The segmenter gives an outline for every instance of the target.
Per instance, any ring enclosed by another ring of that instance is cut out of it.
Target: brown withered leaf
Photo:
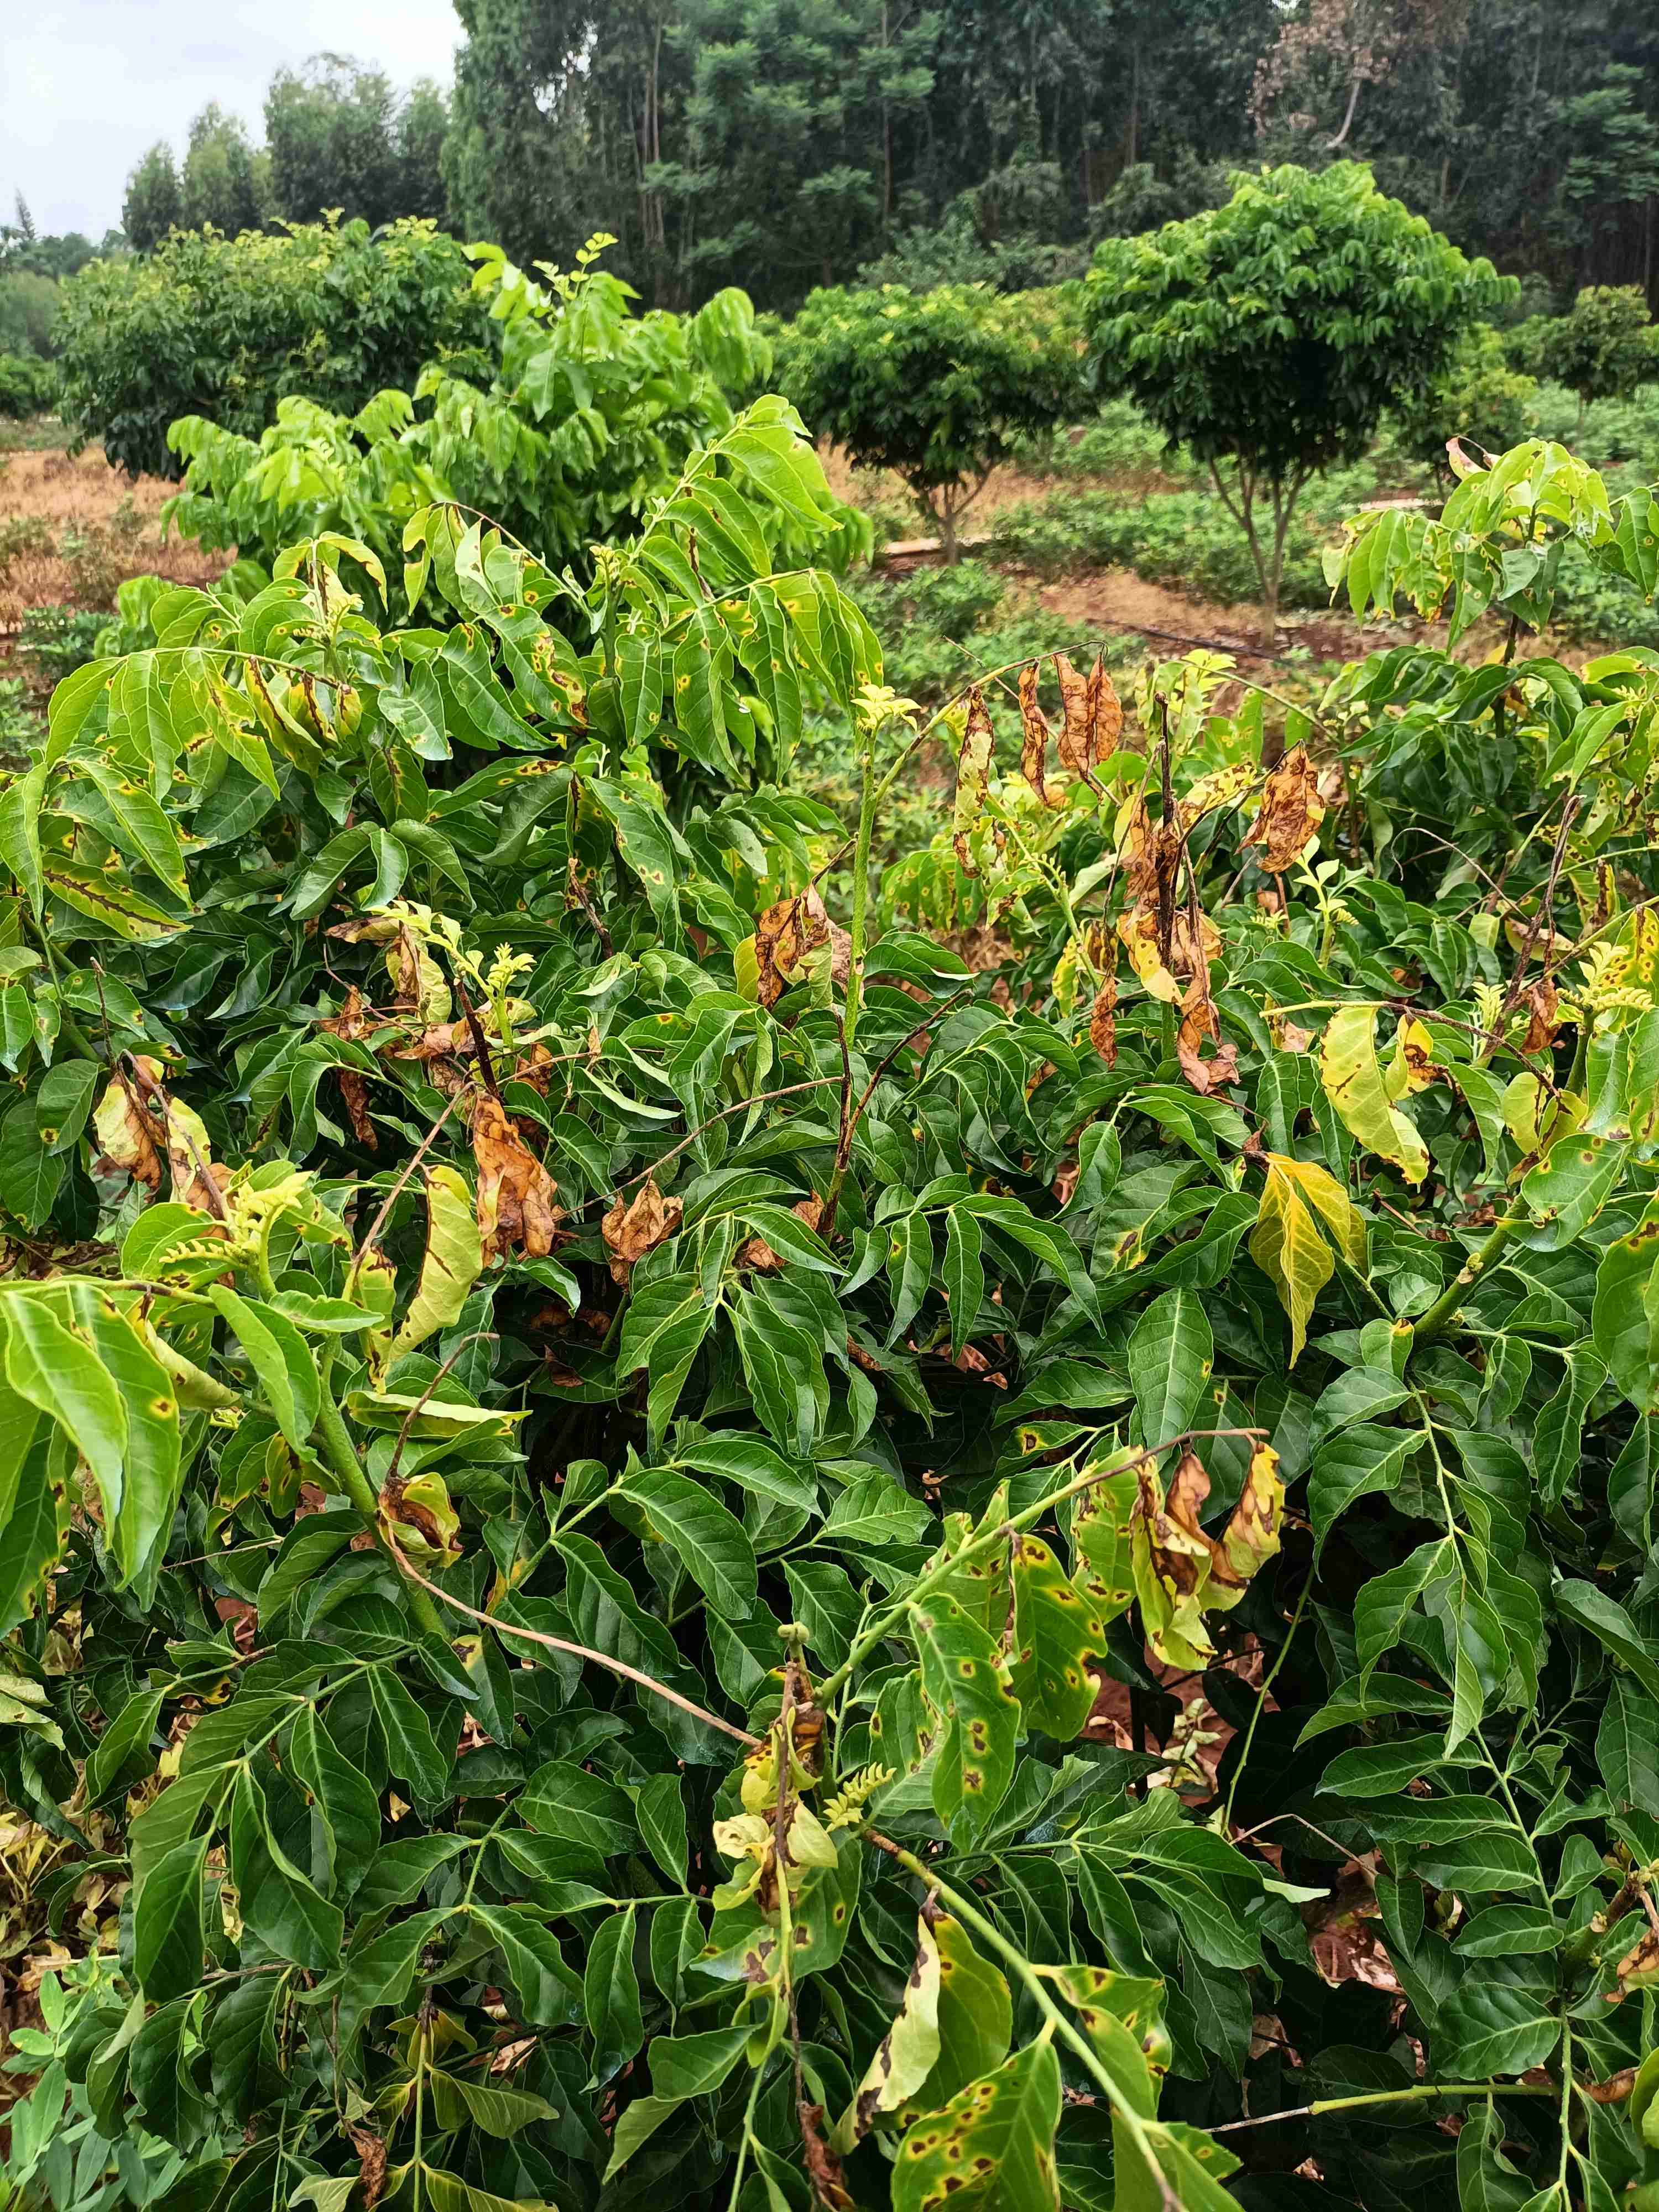
[[[1122,708],[1105,666],[1103,654],[1098,654],[1086,683],[1085,695],[1090,767],[1097,765],[1117,749],[1123,726]]]
[[[787,1263],[768,1242],[757,1234],[750,1237],[736,1249],[733,1263],[738,1268],[765,1273],[781,1272]],[[796,1202],[789,1210],[815,1232],[819,1229],[825,1201],[815,1195]]]
[[[855,2200],[848,2190],[842,2162],[823,2135],[823,2106],[802,2100],[797,2108],[802,2139],[804,2164],[815,2203],[827,2212],[856,2212]]]
[[[553,1249],[556,1231],[564,1214],[554,1201],[557,1185],[528,1148],[497,1097],[482,1091],[474,1105],[471,1125],[472,1148],[479,1172],[477,1215],[485,1261],[520,1247],[530,1256],[546,1256]]]
[[[1117,1056],[1115,1017],[1118,993],[1116,975],[1113,972],[1108,975],[1097,991],[1090,1021],[1091,1042],[1109,1067],[1115,1066]]]
[[[1177,909],[1173,918],[1170,961],[1170,970],[1178,977],[1186,978],[1208,969],[1209,963],[1218,957],[1224,946],[1220,931],[1210,916],[1200,910],[1195,923],[1191,911],[1185,908]]]
[[[1218,1013],[1208,989],[1207,975],[1194,973],[1182,1002],[1182,1016],[1177,1037],[1177,1059],[1185,1079],[1198,1094],[1206,1095],[1237,1079],[1237,1048],[1223,1038]],[[1216,1049],[1207,1060],[1203,1057],[1201,1048],[1206,1039],[1213,1042]]]
[[[1270,1038],[1275,1048],[1294,1054],[1304,1053],[1312,1041],[1314,1033],[1298,1025],[1269,1006],[1266,1011]]]
[[[759,1002],[770,1009],[790,987],[802,980],[801,969],[808,957],[826,945],[830,945],[831,981],[845,983],[850,963],[850,937],[830,921],[818,892],[811,887],[795,896],[777,902],[759,916],[755,932]]]
[[[1325,806],[1318,793],[1316,774],[1304,747],[1298,744],[1285,756],[1267,778],[1256,820],[1244,842],[1266,847],[1261,866],[1267,873],[1282,874],[1301,853],[1324,818]]]
[[[359,2182],[365,2212],[374,2212],[383,2193],[387,2164],[387,2146],[383,2138],[369,2130],[357,2126],[349,2126],[348,2134],[359,2159]]]
[[[1243,1490],[1220,1540],[1213,1571],[1215,1579],[1243,1587],[1279,1550],[1285,1486],[1279,1472],[1279,1455],[1269,1446],[1259,1443],[1252,1452]]]
[[[665,1199],[652,1176],[648,1177],[631,1203],[625,1202],[620,1193],[602,1222],[602,1235],[609,1254],[610,1273],[614,1282],[626,1287],[635,1263],[678,1231],[683,1214],[683,1202],[677,1195]]]
[[[1037,668],[1034,662],[1021,668],[1018,681],[1018,695],[1022,721],[1022,773],[1042,804],[1053,809],[1065,805],[1064,794],[1048,790],[1045,781],[1047,749],[1050,734],[1048,724],[1037,700]]]
[[[94,1113],[93,1127],[98,1150],[97,1166],[103,1173],[119,1169],[152,1190],[159,1189],[162,1178],[162,1149],[166,1144],[165,1124],[159,1101],[152,1107],[141,1077],[130,1077],[118,1066]],[[160,1062],[136,1060],[135,1070],[151,1067],[159,1079]]]
[[[968,841],[983,815],[988,791],[988,778],[994,751],[994,731],[980,688],[975,684],[968,694],[966,719],[958,757],[957,786],[953,815],[953,847],[959,865],[969,876],[978,874]]]
[[[1659,1980],[1659,1933],[1650,1928],[1617,1962],[1615,1990],[1607,1993],[1606,2002],[1617,2004],[1628,1990],[1649,1987]]]
[[[1546,976],[1528,988],[1519,1002],[1528,1016],[1528,1026],[1519,1049],[1528,1054],[1546,1050],[1553,1046],[1562,1022],[1559,1012],[1559,994],[1553,980]]]
[[[1088,679],[1080,675],[1066,654],[1057,651],[1053,658],[1062,700],[1065,720],[1058,740],[1058,755],[1062,766],[1076,775],[1087,775],[1094,765],[1091,747],[1091,722]]]
[[[1123,860],[1127,888],[1133,897],[1139,901],[1154,896],[1158,879],[1158,838],[1142,795],[1138,794],[1121,825],[1117,848]]]
[[[336,1072],[341,1094],[355,1137],[370,1152],[378,1151],[378,1133],[369,1115],[367,1078],[356,1069],[342,1066]],[[354,985],[348,992],[338,1013],[320,1022],[318,1026],[348,1042],[362,1042],[371,1027],[362,991]]]

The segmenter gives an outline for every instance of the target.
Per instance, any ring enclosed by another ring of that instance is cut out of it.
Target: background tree
[[[183,219],[183,202],[177,167],[170,147],[160,141],[145,154],[129,176],[123,207],[123,228],[135,252],[150,252]]]
[[[1364,451],[1385,410],[1426,390],[1449,366],[1461,333],[1506,289],[1487,262],[1473,262],[1401,204],[1382,195],[1363,166],[1340,163],[1318,175],[1288,166],[1242,182],[1226,207],[1139,238],[1105,240],[1097,250],[1088,282],[1086,313],[1100,388],[1127,392],[1169,439],[1207,465],[1218,491],[1243,528],[1259,574],[1268,636],[1275,626],[1286,530],[1297,498],[1311,475]]]
[[[812,295],[780,341],[776,380],[815,434],[833,439],[859,466],[890,468],[902,477],[922,510],[937,526],[949,562],[957,560],[959,518],[1017,439],[1048,430],[1074,416],[1081,401],[1080,335],[1053,294],[1006,298],[969,286],[942,287],[924,295],[890,285],[874,291],[822,290]]]
[[[271,81],[264,111],[273,197],[287,219],[310,222],[333,208],[377,225],[400,213],[401,180],[396,137],[398,100],[389,77],[343,55],[325,52],[311,58],[300,70],[281,70]]]
[[[687,155],[665,179],[665,189],[684,210],[678,265],[704,284],[719,275],[775,303],[796,298],[815,280],[827,283],[878,248],[896,200],[896,144],[932,92],[939,16],[888,0],[680,0],[679,21],[669,35],[691,64],[691,89],[685,104]]]
[[[1545,372],[1572,388],[1579,398],[1581,427],[1584,410],[1592,399],[1625,396],[1659,367],[1646,301],[1638,287],[1594,287],[1580,291],[1569,314],[1547,327],[1541,350]]]
[[[244,125],[212,101],[192,121],[180,182],[181,220],[185,228],[198,229],[210,225],[230,237],[261,226],[274,211],[268,155],[252,148]]]

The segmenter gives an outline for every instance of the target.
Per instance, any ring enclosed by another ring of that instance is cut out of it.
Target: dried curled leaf
[[[1117,748],[1123,726],[1122,708],[1100,654],[1086,678],[1080,675],[1066,654],[1055,653],[1054,664],[1064,708],[1064,725],[1057,743],[1060,764],[1076,775],[1090,779],[1098,763]]]
[[[462,1557],[458,1517],[441,1475],[429,1470],[406,1480],[395,1474],[387,1478],[379,1494],[378,1516],[383,1532],[423,1571],[443,1571]]]
[[[499,1100],[488,1092],[481,1094],[474,1108],[471,1127],[472,1149],[479,1173],[476,1209],[483,1258],[486,1261],[520,1247],[529,1257],[550,1254],[562,1212],[554,1202],[557,1185],[530,1151]]]
[[[682,1200],[675,1195],[665,1199],[653,1176],[649,1176],[632,1202],[626,1204],[620,1194],[602,1222],[602,1235],[609,1254],[609,1267],[613,1282],[626,1287],[635,1264],[678,1230],[684,1211]]]
[[[166,1141],[159,1114],[152,1116],[136,1084],[118,1071],[106,1087],[93,1115],[93,1128],[99,1157],[96,1164],[100,1171],[122,1170],[152,1190],[159,1189],[162,1177],[161,1149]],[[159,1061],[137,1060],[135,1066],[150,1070],[157,1079],[161,1073]]]
[[[953,846],[958,863],[968,875],[977,875],[969,844],[969,836],[982,817],[988,792],[988,777],[994,750],[994,732],[981,690],[975,685],[968,694],[967,715],[958,757],[957,789],[953,817]]]
[[[1051,809],[1065,805],[1064,794],[1048,790],[1046,782],[1046,757],[1050,732],[1048,721],[1037,701],[1037,667],[1034,662],[1021,668],[1018,681],[1018,694],[1022,723],[1022,772],[1040,802]]]
[[[1528,1054],[1547,1050],[1553,1047],[1562,1022],[1556,985],[1547,976],[1529,986],[1519,1002],[1528,1016],[1528,1025],[1519,1048],[1522,1054]]]
[[[1115,1066],[1117,1056],[1115,1016],[1118,993],[1117,978],[1115,971],[1109,974],[1097,992],[1091,1018],[1090,1036],[1091,1043],[1109,1067]]]
[[[378,1151],[379,1139],[368,1110],[367,1079],[359,1070],[343,1066],[335,1072],[354,1136],[368,1151]],[[371,1025],[362,991],[354,985],[348,992],[338,1014],[320,1021],[319,1027],[349,1042],[361,1042],[368,1034]]]
[[[845,983],[850,964],[850,937],[830,921],[818,892],[810,886],[794,897],[777,902],[761,915],[757,924],[755,945],[759,1003],[770,1009],[787,989],[804,980],[811,957],[828,945],[831,982]]]
[[[1195,972],[1182,1002],[1182,1016],[1177,1037],[1177,1059],[1185,1079],[1195,1091],[1204,1096],[1237,1079],[1237,1047],[1223,1038],[1218,1012],[1208,989],[1207,975]],[[1206,1039],[1213,1041],[1216,1049],[1206,1061],[1200,1048]]]
[[[1267,776],[1257,818],[1244,842],[1265,846],[1261,866],[1267,873],[1280,874],[1289,868],[1316,832],[1326,811],[1317,789],[1318,777],[1304,747],[1298,744],[1285,756]]]

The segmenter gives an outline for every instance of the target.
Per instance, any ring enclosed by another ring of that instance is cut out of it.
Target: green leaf
[[[1659,1699],[1659,1665],[1625,1608],[1591,1583],[1571,1578],[1559,1584],[1553,1594],[1554,1608],[1560,1615],[1590,1633],[1635,1676],[1650,1698]]]
[[[7,1300],[6,1372],[13,1389],[63,1426],[91,1469],[103,1500],[106,1527],[112,1526],[121,1510],[128,1427],[125,1405],[115,1383],[81,1333],[65,1327],[45,1297],[25,1295]]]
[[[194,1990],[201,1976],[204,1939],[203,1884],[210,1837],[205,1834],[174,1845],[149,1871],[139,1893],[134,1915],[134,1972],[149,1999],[159,2003]]]
[[[583,1984],[565,1961],[555,1936],[535,1911],[513,1905],[487,1906],[472,1907],[475,1918],[501,1950],[520,2001],[520,2015],[527,2025],[556,2028],[576,2024],[583,2019]]]
[[[1659,1207],[1650,1206],[1636,1230],[1607,1246],[1598,1267],[1592,1322],[1595,1346],[1620,1392],[1644,1414],[1659,1412],[1659,1278],[1654,1263],[1659,1257]]]
[[[233,1788],[230,1859],[243,1921],[276,1955],[312,1971],[324,1971],[336,1964],[343,1944],[343,1917],[340,1910],[321,1896],[307,1876],[289,1860],[272,1834],[262,1791],[247,1767],[238,1770]]]
[[[1156,1298],[1139,1316],[1127,1346],[1127,1363],[1136,1406],[1136,1442],[1151,1446],[1163,1443],[1192,1427],[1213,1364],[1214,1347],[1212,1332],[1197,1293],[1174,1289]]]
[[[983,1238],[979,1222],[973,1215],[953,1206],[945,1215],[945,1246],[942,1273],[944,1288],[951,1310],[952,1357],[958,1357],[970,1338],[984,1294]]]
[[[672,1772],[653,1776],[635,1790],[634,1798],[640,1831],[659,1866],[671,1881],[684,1887],[690,1853],[688,1827],[679,1777]]]
[[[323,1819],[336,1892],[349,1898],[368,1870],[380,1844],[382,1826],[379,1799],[368,1778],[341,1754],[314,1706],[307,1706],[295,1723],[289,1753],[296,1778],[311,1792]]]
[[[1535,1993],[1500,1982],[1462,1984],[1439,2008],[1434,2042],[1435,2064],[1457,2078],[1482,2080],[1499,2075],[1517,2075],[1542,2063],[1560,2044],[1560,2026]]]
[[[70,1060],[56,1065],[45,1073],[34,1099],[40,1141],[52,1153],[67,1153],[77,1143],[85,1127],[100,1074],[99,1067],[90,1060]]]
[[[611,2137],[611,2154],[602,2178],[607,2183],[617,2174],[678,2108],[682,2100],[672,2094],[653,2094],[634,2099],[620,2115]]]
[[[8,1636],[28,1617],[58,1555],[64,1528],[60,1527],[58,1501],[51,1476],[51,1437],[43,1415],[9,1388],[0,1387],[0,1637]]]
[[[939,2112],[915,2121],[902,2141],[893,2172],[893,2212],[932,2212],[948,2203],[959,2212],[996,2207],[998,2212],[1060,2212],[1053,2149],[1060,2112],[1061,2081],[1059,2063],[1050,2044],[1034,2043],[954,2096]]]
[[[256,1376],[264,1398],[285,1440],[296,1453],[305,1449],[320,1410],[321,1388],[315,1359],[300,1331],[270,1305],[245,1299],[223,1283],[208,1284],[207,1295],[233,1330]]]
[[[890,1345],[899,1339],[919,1312],[931,1281],[933,1265],[933,1249],[929,1223],[919,1211],[896,1217],[886,1228],[887,1251],[885,1263],[892,1302],[892,1313],[884,1341]]]
[[[109,1536],[123,1584],[137,1576],[171,1529],[182,1481],[182,1443],[177,1383],[114,1304],[100,1297],[92,1316],[94,1350],[119,1389],[127,1422],[121,1501]]]
[[[149,1747],[164,1695],[161,1687],[145,1691],[134,1691],[100,1735],[85,1768],[85,1792],[88,1803],[95,1806],[118,1790],[127,1789],[154,1768]]]
[[[817,1504],[817,1486],[810,1474],[799,1469],[762,1438],[745,1434],[723,1433],[678,1447],[674,1464],[732,1480],[747,1491],[781,1504],[812,1512]]]
[[[619,1381],[643,1368],[648,1375],[647,1424],[652,1438],[660,1437],[676,1407],[696,1354],[713,1322],[714,1310],[708,1302],[696,1276],[682,1274],[655,1279],[630,1296],[623,1322],[617,1369]]]
[[[939,2051],[932,2071],[918,2092],[906,2117],[945,2105],[970,2081],[989,2072],[1006,2054],[1012,2031],[1012,2003],[1002,1971],[977,1953],[965,1928],[951,1916],[939,1915],[932,1923],[939,1961],[937,2010]]]
[[[554,1759],[537,1769],[526,1784],[517,1808],[526,1823],[544,1835],[566,1838],[605,1856],[634,1849],[639,1834],[634,1808],[623,1790],[570,1761]]]
[[[1317,1449],[1307,1486],[1310,1514],[1321,1549],[1334,1522],[1361,1497],[1397,1490],[1408,1461],[1424,1441],[1420,1430],[1391,1428],[1362,1422],[1331,1437]]]
[[[601,2087],[641,2049],[643,2040],[639,1983],[633,1956],[637,1908],[632,1905],[602,1921],[590,1945],[583,1980],[584,2014],[593,2045],[590,2087]]]
[[[416,1799],[429,1803],[440,1802],[445,1795],[451,1771],[451,1760],[438,1746],[427,1716],[396,1674],[383,1665],[371,1668],[368,1677],[374,1710],[384,1731],[392,1774],[408,1784]]]
[[[657,1533],[672,1545],[690,1575],[717,1609],[728,1615],[740,1616],[747,1613],[757,1595],[758,1577],[754,1551],[742,1525],[708,1490],[671,1468],[635,1469],[623,1480],[623,1494],[643,1508]]]
[[[651,2042],[648,2055],[652,2081],[658,2096],[675,2102],[714,2091],[725,2081],[744,2052],[753,2031],[747,2024],[677,2037],[659,2036]]]

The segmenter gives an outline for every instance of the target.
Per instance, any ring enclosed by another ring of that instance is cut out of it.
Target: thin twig
[[[606,1653],[577,1643],[514,1624],[470,1606],[421,1574],[388,1532],[385,1540],[401,1571],[413,1582],[454,1611],[495,1632],[538,1646],[569,1654],[607,1669],[681,1709],[704,1723],[753,1748],[762,1741],[638,1669]]]

